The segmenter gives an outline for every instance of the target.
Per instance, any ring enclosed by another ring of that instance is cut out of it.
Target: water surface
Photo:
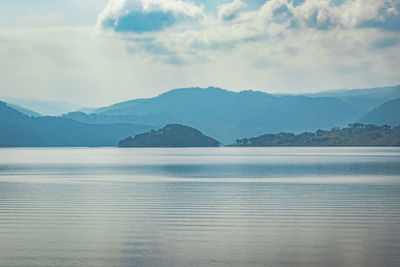
[[[0,149],[0,266],[266,266],[400,266],[400,148],[214,148],[162,149],[121,149],[65,148],[33,149]]]

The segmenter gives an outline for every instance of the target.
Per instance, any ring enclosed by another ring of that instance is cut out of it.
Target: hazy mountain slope
[[[400,85],[396,85],[398,86],[384,87],[364,89],[343,90],[327,91],[318,93],[310,94],[306,94],[306,96],[315,97],[333,97],[341,99],[344,102],[361,111],[366,113],[370,111],[374,108],[390,100],[400,98]]]
[[[62,114],[80,109],[84,108],[78,105],[65,102],[61,101],[52,101],[29,98],[5,97],[0,98],[6,102],[10,104],[25,108],[43,115],[57,116]]]
[[[99,114],[95,113],[89,114],[83,113],[85,112],[75,111],[77,112],[72,112],[65,114],[64,113],[61,117],[75,120],[86,123],[93,124],[112,124],[117,122],[120,123],[130,123],[135,120],[136,116],[128,115],[113,115]]]
[[[140,99],[119,103],[111,106],[98,109],[95,114],[88,116],[118,121],[122,118],[138,124],[154,125],[160,127],[167,124],[174,123],[184,124],[194,127],[226,144],[233,142],[236,138],[259,135],[268,132],[276,132],[283,131],[298,132],[322,129],[329,129],[333,127],[346,125],[361,116],[355,109],[338,99],[328,97],[324,98],[313,98],[301,96],[287,96],[277,97],[263,92],[245,91],[238,93],[228,91],[217,88],[189,88],[187,89],[176,89],[156,97],[147,99]]]
[[[398,99],[392,100],[385,103],[371,111],[361,118],[360,117],[359,122],[369,124],[384,125],[384,124],[392,126],[396,126],[400,125],[400,98]]]
[[[129,124],[119,124],[103,125],[87,124],[69,119],[56,117],[37,117],[39,118],[30,117],[10,107],[5,102],[0,102],[0,146],[7,147],[18,147],[25,146],[29,147],[60,146],[114,146],[118,144],[118,141],[125,137],[149,130],[149,127]]]
[[[25,108],[17,105],[7,104],[11,107],[19,111],[24,114],[28,115],[29,116],[38,117],[42,115],[36,112]]]

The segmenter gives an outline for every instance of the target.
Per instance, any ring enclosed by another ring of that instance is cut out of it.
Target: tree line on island
[[[360,123],[349,124],[348,128],[333,128],[329,131],[319,130],[313,133],[307,132],[299,134],[287,133],[269,134],[265,134],[258,137],[238,139],[232,146],[241,147],[259,147],[282,146],[400,146],[400,126],[392,127],[387,125],[379,126],[369,124],[365,125]]]
[[[188,126],[177,124],[169,124],[163,128],[156,131],[152,130],[148,132],[136,135],[134,138],[130,137],[124,139],[119,142],[119,147],[217,147],[221,144],[217,140],[205,135],[198,130]]]
[[[387,125],[379,126],[368,124],[354,123],[345,128],[334,128],[329,131],[319,130],[313,133],[307,132],[299,134],[287,133],[265,134],[258,137],[237,139],[235,143],[228,146],[235,147],[263,147],[286,146],[382,146],[400,146],[400,126],[392,127]],[[220,145],[218,141],[205,135],[198,130],[188,126],[177,124],[170,124],[156,131],[154,130],[131,137],[125,138],[119,142],[119,147],[217,147]]]

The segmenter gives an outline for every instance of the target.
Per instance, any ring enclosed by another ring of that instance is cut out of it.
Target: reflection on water
[[[209,149],[0,149],[0,266],[400,266],[400,149],[394,148],[215,148]]]

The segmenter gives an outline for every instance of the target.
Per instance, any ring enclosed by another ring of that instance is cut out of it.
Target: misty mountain
[[[42,115],[36,112],[25,108],[17,105],[7,104],[11,107],[17,110],[26,115],[36,117],[38,117]]]
[[[384,125],[384,124],[392,126],[396,126],[400,125],[400,98],[398,99],[392,100],[385,103],[368,113],[360,119],[359,118],[359,122],[367,124],[369,124]]]
[[[76,112],[70,112],[66,114],[63,114],[61,117],[75,120],[91,124],[110,124],[118,122],[119,123],[130,123],[135,120],[135,116],[129,115],[112,115],[100,114],[96,113],[88,114],[84,112],[78,111],[74,111]]]
[[[354,121],[362,115],[360,111],[336,98],[328,97],[282,96],[278,97],[270,94],[254,91],[245,91],[238,93],[211,87],[206,89],[198,88],[175,89],[153,98],[133,100],[98,109],[93,114],[87,115],[77,113],[66,115],[67,117],[91,123],[129,122],[137,124],[153,125],[157,127],[173,123],[188,125],[194,127],[226,144],[232,143],[236,138],[242,138],[248,136],[255,136],[269,132],[279,132],[284,131],[296,133],[321,129],[328,129],[339,126],[344,126]]]
[[[152,127],[129,124],[112,124],[108,125],[88,124],[72,120],[67,118],[53,117],[48,116],[44,117],[30,117],[12,108],[3,102],[0,102],[0,147],[47,147],[84,146],[116,146],[119,140],[128,136],[149,130]]]
[[[348,89],[328,91],[317,93],[311,94],[307,94],[304,96],[315,97],[332,97],[337,98],[350,105],[354,108],[362,112],[366,113],[388,101],[395,99],[400,98],[400,85],[395,86],[387,87],[370,88],[368,89],[360,89],[346,90]]]
[[[6,97],[5,96],[0,98],[9,104],[35,112],[44,115],[53,116],[57,116],[66,113],[84,108],[82,106],[61,101],[57,101],[41,100],[32,98],[28,98]],[[26,112],[20,111],[24,113]]]

